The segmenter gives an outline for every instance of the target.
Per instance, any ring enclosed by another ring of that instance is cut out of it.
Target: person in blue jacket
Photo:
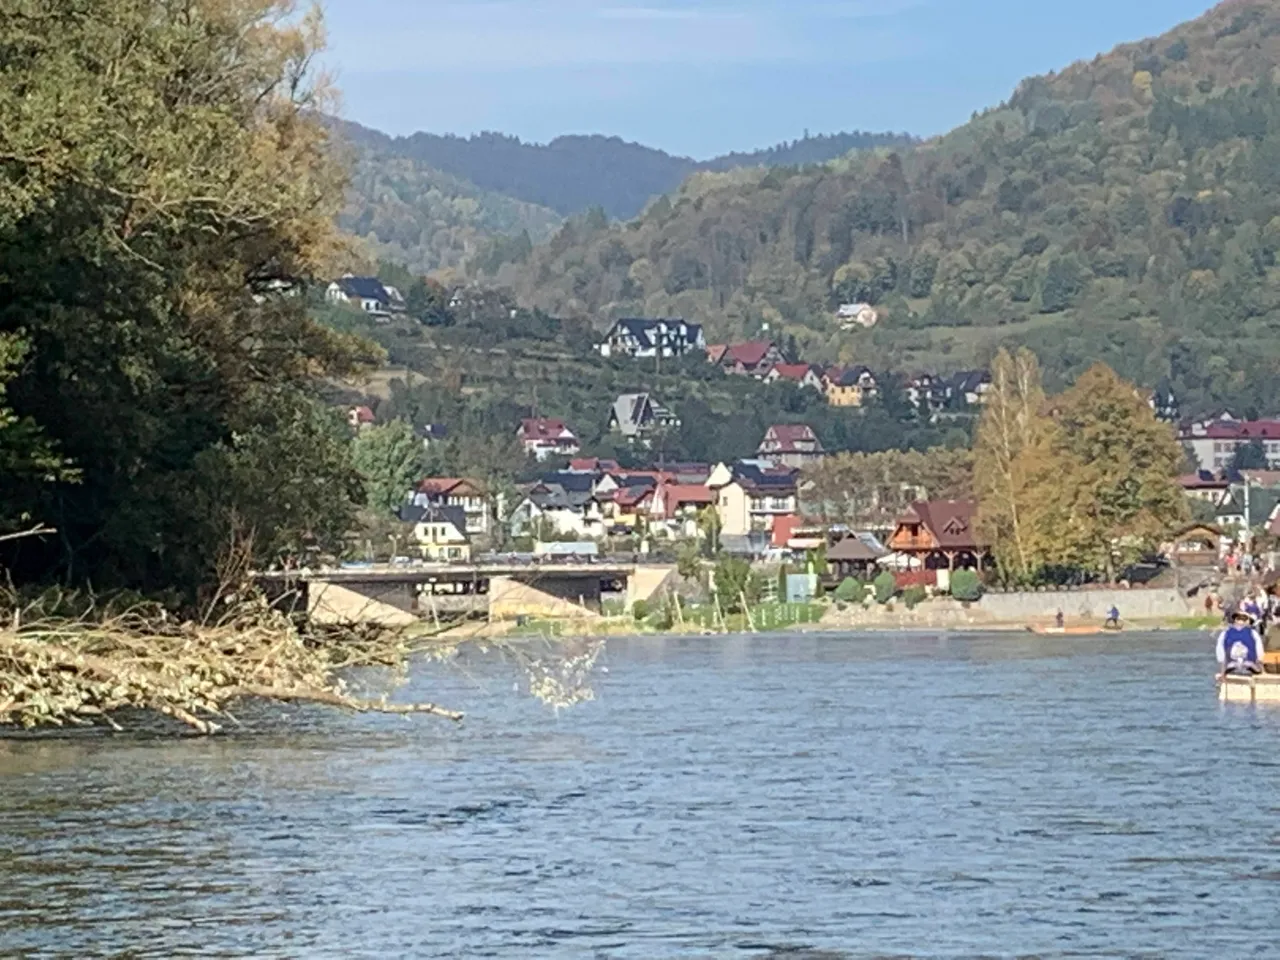
[[[1230,625],[1218,637],[1216,654],[1223,674],[1253,675],[1263,672],[1264,641],[1254,626],[1254,619],[1248,610],[1241,607],[1233,612]]]

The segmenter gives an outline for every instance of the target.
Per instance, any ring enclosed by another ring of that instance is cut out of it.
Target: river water
[[[453,663],[421,665],[399,698],[431,698],[469,711],[463,726],[432,718],[359,717],[274,707],[239,735],[215,740],[112,738],[0,742],[0,953],[6,956],[505,957],[1235,957],[1280,955],[1275,919],[1280,905],[1280,709],[1220,706],[1214,698],[1208,637],[1170,634],[1093,640],[949,634],[610,640],[591,702],[558,714],[513,688],[521,674],[499,654],[468,651]]]

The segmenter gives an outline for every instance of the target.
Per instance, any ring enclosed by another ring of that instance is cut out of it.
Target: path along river
[[[468,653],[452,664],[423,664],[400,697],[430,697],[469,711],[466,724],[305,711],[227,739],[0,742],[0,954],[5,956],[506,957],[1211,957],[1280,956],[1280,710],[1217,705],[1207,635],[1067,639],[949,634],[945,636],[820,636],[610,640],[593,702],[558,715],[512,688],[518,672],[492,654]]]

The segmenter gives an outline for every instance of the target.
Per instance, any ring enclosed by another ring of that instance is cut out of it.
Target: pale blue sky
[[[1211,0],[698,0],[324,0],[330,32],[329,64],[342,91],[345,117],[392,133],[500,131],[543,142],[563,133],[604,133],[701,158],[814,133],[853,129],[904,130],[924,135],[942,132],[1008,97],[1018,80],[1168,29],[1207,10]]]

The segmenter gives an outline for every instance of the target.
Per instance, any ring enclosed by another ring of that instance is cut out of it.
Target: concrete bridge
[[[304,610],[317,623],[377,623],[400,626],[423,621],[456,619],[461,616],[493,619],[598,617],[606,594],[624,599],[628,610],[636,600],[647,599],[661,590],[676,576],[674,566],[648,566],[602,561],[587,563],[522,563],[349,565],[341,567],[262,573],[257,577],[272,598]]]

